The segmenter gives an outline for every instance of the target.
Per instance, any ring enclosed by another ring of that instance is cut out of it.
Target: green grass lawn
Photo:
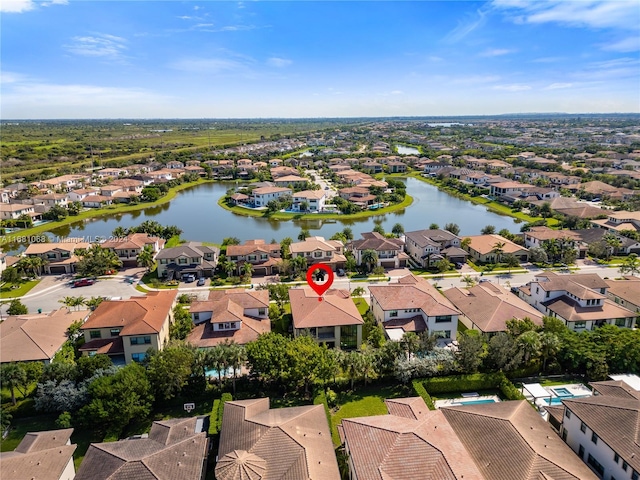
[[[40,282],[40,280],[32,280],[16,284],[6,283],[0,287],[0,298],[4,299],[7,298],[20,297],[26,294]],[[18,288],[12,288],[17,284]]]
[[[353,298],[353,301],[358,309],[359,312],[361,316],[364,316],[367,312],[369,310],[369,306],[363,298]]]
[[[359,388],[352,392],[339,392],[338,401],[339,408],[331,416],[331,429],[332,439],[335,445],[339,445],[340,442],[337,427],[341,422],[343,418],[350,418],[377,415],[383,415],[388,413],[384,400],[388,398],[395,398],[407,396],[407,393],[402,386],[370,386]]]

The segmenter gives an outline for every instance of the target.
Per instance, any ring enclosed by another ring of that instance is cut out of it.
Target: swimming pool
[[[561,397],[572,397],[573,395],[567,388],[561,387],[563,388],[555,388],[551,389],[556,396]]]
[[[561,405],[564,398],[554,397],[555,398],[550,398],[544,399],[545,403],[548,405]]]
[[[476,400],[469,400],[459,401],[455,402],[456,404],[463,405],[484,404],[491,403],[496,403],[496,399],[480,399]]]

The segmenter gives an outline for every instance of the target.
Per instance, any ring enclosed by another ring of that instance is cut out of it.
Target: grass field
[[[3,284],[0,288],[0,299],[5,299],[17,297],[20,297],[26,294],[40,282],[40,280],[31,280],[17,284],[17,288],[12,288],[16,285],[8,283]]]
[[[369,306],[363,298],[353,298],[353,300],[361,316],[364,316],[367,312],[369,310]]]

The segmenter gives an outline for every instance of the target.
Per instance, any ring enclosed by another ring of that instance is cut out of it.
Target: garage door
[[[62,266],[50,266],[49,269],[51,274],[63,274],[67,273],[66,271],[66,267]]]

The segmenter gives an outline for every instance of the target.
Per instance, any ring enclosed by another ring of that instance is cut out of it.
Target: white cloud
[[[286,67],[292,64],[293,63],[291,60],[277,57],[272,57],[267,60],[267,64],[270,66],[279,68]]]
[[[171,63],[168,67],[181,71],[193,73],[197,73],[218,74],[224,72],[235,72],[248,71],[247,65],[243,62],[226,58],[188,58]]]
[[[515,23],[529,23],[533,24],[556,23],[577,27],[602,28],[615,28],[636,30],[640,21],[640,5],[638,0],[589,0],[579,1],[551,0],[531,2],[508,0],[494,0],[492,6],[507,13]]]
[[[601,44],[600,47],[603,50],[609,51],[626,52],[632,52],[640,50],[640,35],[636,35],[611,43],[605,44]]]
[[[513,53],[517,52],[515,51],[517,50],[509,49],[489,49],[480,53],[479,56],[484,57],[492,57],[501,56]]]
[[[528,85],[520,84],[512,84],[508,85],[498,85],[493,87],[494,90],[513,92],[526,91],[531,90],[532,87]]]
[[[68,0],[53,0],[46,2],[42,2],[41,5],[46,7],[54,5],[68,5]]]
[[[575,84],[569,83],[553,83],[546,87],[545,86],[545,90],[563,89],[572,87]]]
[[[121,56],[127,48],[126,45],[126,39],[117,36],[106,34],[98,33],[91,36],[77,36],[72,38],[74,43],[63,46],[70,52],[81,56],[100,57],[104,57],[117,58]]]
[[[473,18],[459,21],[457,26],[446,35],[443,40],[447,43],[455,43],[461,40],[485,23],[486,12],[482,10],[477,10]]]
[[[36,7],[35,3],[31,0],[2,0],[0,3],[0,12],[5,13],[21,13],[32,10]]]

